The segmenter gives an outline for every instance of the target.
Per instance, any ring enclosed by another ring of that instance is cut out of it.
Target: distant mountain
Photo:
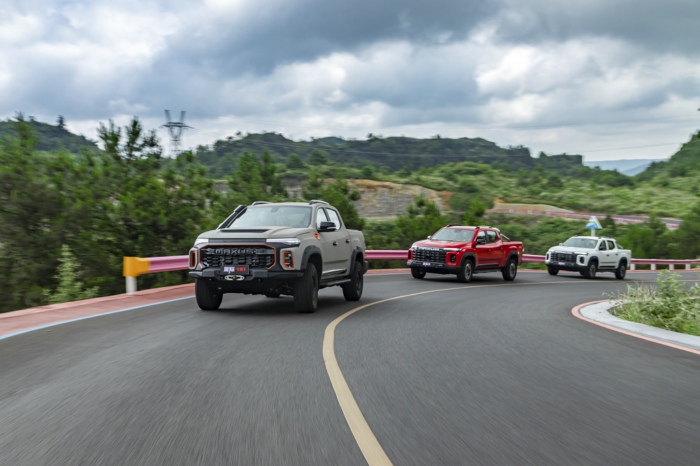
[[[616,170],[623,175],[633,176],[642,172],[648,168],[652,163],[665,161],[668,159],[623,159],[619,160],[599,161],[584,161],[583,165],[593,168],[594,167],[598,167],[603,170]]]
[[[548,156],[543,154],[538,158],[532,157],[528,148],[522,146],[503,148],[490,141],[480,138],[445,138],[437,136],[429,139],[421,139],[405,137],[384,137],[370,135],[367,140],[346,140],[336,137],[321,138],[310,141],[293,141],[277,133],[248,134],[239,139],[230,138],[216,141],[212,146],[198,146],[195,151],[198,162],[209,168],[210,175],[218,177],[228,173],[241,153],[261,154],[266,151],[279,163],[286,163],[292,155],[309,164],[329,163],[361,168],[367,166],[390,171],[405,169],[413,171],[425,167],[433,167],[447,163],[468,162],[487,164],[515,170],[531,170],[539,167],[562,175],[575,173],[582,168],[582,156],[565,154]]]

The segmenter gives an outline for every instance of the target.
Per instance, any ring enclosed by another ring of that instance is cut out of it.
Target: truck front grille
[[[550,260],[552,261],[563,262],[568,262],[573,263],[576,259],[576,255],[572,253],[558,252],[552,252],[550,255]]]
[[[236,265],[247,265],[251,267],[262,267],[269,268],[273,266],[275,262],[275,249],[268,246],[206,246],[201,249],[201,262],[204,267],[218,267]]]
[[[445,250],[434,248],[416,248],[414,251],[414,260],[426,262],[446,263],[446,256],[447,252]]]

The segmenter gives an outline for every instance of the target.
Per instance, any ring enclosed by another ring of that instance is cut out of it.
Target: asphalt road
[[[322,290],[317,314],[296,314],[290,298],[269,299],[257,296],[227,295],[219,312],[201,312],[192,299],[69,323],[0,340],[0,465],[367,465],[361,444],[339,404],[343,397],[333,386],[322,355],[330,323],[359,306],[386,300],[363,308],[336,323],[332,350],[356,405],[386,457],[395,465],[608,465],[697,465],[700,457],[700,356],[621,334],[572,317],[571,309],[581,303],[603,299],[635,280],[654,282],[655,274],[630,272],[624,283],[605,273],[590,281],[568,273],[553,278],[545,273],[520,271],[515,283],[506,283],[496,274],[475,275],[471,284],[459,284],[454,278],[431,275],[417,281],[408,275],[366,276],[364,298],[358,303],[346,303],[339,288]]]

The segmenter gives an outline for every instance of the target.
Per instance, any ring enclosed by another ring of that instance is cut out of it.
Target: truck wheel
[[[426,271],[422,269],[415,268],[411,268],[411,273],[413,277],[417,279],[421,279],[425,277],[426,273]]]
[[[586,269],[584,270],[583,275],[586,278],[592,279],[595,278],[597,271],[597,262],[592,260],[593,261],[590,261]]]
[[[303,276],[295,281],[294,286],[294,298],[295,308],[298,312],[305,313],[312,313],[316,311],[318,303],[319,279],[315,264],[309,262]]]
[[[351,282],[346,284],[342,285],[343,295],[347,301],[357,301],[361,298],[363,290],[363,282],[362,265],[358,262],[356,262],[351,273]]]
[[[223,294],[218,292],[203,279],[195,279],[195,295],[197,304],[201,309],[206,311],[219,309],[222,300]]]
[[[554,267],[548,267],[548,271],[549,275],[556,276],[558,273],[559,271],[560,270]]]
[[[507,261],[506,266],[502,269],[502,273],[504,280],[509,281],[513,281],[517,274],[517,262],[512,258]]]
[[[615,270],[615,274],[616,278],[621,280],[625,278],[627,267],[626,269],[626,264],[623,260],[619,265],[617,269]]]
[[[467,283],[471,281],[473,273],[473,263],[471,259],[464,259],[461,264],[460,268],[457,274],[457,278],[459,282]]]

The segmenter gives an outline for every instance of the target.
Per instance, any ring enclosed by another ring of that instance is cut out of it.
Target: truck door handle
[[[350,239],[346,239],[345,241],[346,243],[350,243]]]
[[[337,241],[333,241],[333,246],[337,246],[338,245]]]

